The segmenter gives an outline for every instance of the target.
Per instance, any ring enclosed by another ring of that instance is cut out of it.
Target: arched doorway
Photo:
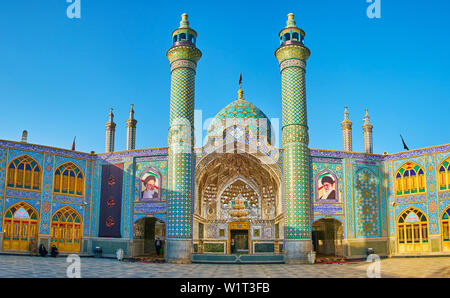
[[[397,228],[398,250],[399,254],[400,253],[429,252],[428,226],[428,222],[426,217],[424,213],[419,210],[415,208],[411,207],[403,211],[399,216],[397,222]]]
[[[162,248],[160,253],[160,257],[164,257],[165,247],[165,223],[161,220],[154,217],[144,217],[134,222],[133,243],[133,256],[157,257],[155,242],[158,238],[162,241]]]
[[[445,251],[450,251],[450,207],[448,207],[443,213],[441,217],[441,226],[442,244],[442,250]]]
[[[78,212],[71,207],[67,206],[58,210],[53,214],[52,218],[50,234],[51,236],[51,241],[50,248],[54,245],[57,247],[59,252],[80,252],[81,248],[82,226],[82,222],[81,217]]]
[[[25,202],[20,202],[7,209],[4,215],[4,220],[3,225],[4,229],[3,250],[7,250],[28,251],[30,242],[33,241],[37,241],[37,237],[39,230],[39,218],[38,214],[34,208]]]
[[[325,256],[337,256],[344,257],[343,240],[344,238],[343,225],[340,221],[333,218],[323,218],[314,222],[312,226],[312,236],[313,246],[318,255]]]

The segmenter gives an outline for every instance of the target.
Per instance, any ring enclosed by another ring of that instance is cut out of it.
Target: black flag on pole
[[[73,142],[71,150],[74,151],[75,151],[75,141],[76,137],[75,135]]]
[[[404,140],[402,136],[403,135],[400,135],[401,137],[404,149],[409,151],[409,149]]]

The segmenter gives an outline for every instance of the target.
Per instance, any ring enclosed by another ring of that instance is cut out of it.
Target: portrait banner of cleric
[[[159,180],[156,174],[149,172],[142,178],[142,183],[141,200],[143,201],[158,200],[159,198],[159,189],[158,184],[159,186],[158,179]]]
[[[335,187],[335,181],[331,176],[327,175],[328,176],[323,176],[320,181],[322,185],[321,188],[322,188],[322,192],[319,196],[319,200],[334,201],[338,200],[337,199]]]

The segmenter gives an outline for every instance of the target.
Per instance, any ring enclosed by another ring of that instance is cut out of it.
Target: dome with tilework
[[[243,98],[243,91],[239,89],[238,93],[240,97],[226,106],[218,113],[212,121],[210,127],[209,125],[207,136],[215,137],[222,136],[230,126],[237,127],[239,126],[245,128],[245,131],[249,131],[250,136],[252,131],[255,136],[260,135],[266,135],[269,144],[270,144],[271,130],[271,123],[268,117],[257,107]]]

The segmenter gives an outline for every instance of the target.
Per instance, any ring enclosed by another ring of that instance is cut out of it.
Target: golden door
[[[415,208],[411,207],[402,212],[398,218],[397,225],[397,230],[398,252],[401,253],[412,253],[429,252],[428,224],[427,219],[424,213],[419,210]]]
[[[3,250],[29,251],[31,241],[37,241],[38,230],[38,222],[39,224],[37,213],[32,207],[25,203],[19,203],[9,208],[5,213],[4,226]]]
[[[442,251],[450,251],[450,208],[447,208],[444,212],[441,218],[441,226],[442,244]]]
[[[81,237],[82,229],[81,218],[77,212],[73,209],[69,207],[65,207],[55,212],[55,213],[52,219],[51,228],[50,235],[51,233],[51,244],[50,248],[54,245],[57,247],[59,252],[79,252],[81,249]]]

